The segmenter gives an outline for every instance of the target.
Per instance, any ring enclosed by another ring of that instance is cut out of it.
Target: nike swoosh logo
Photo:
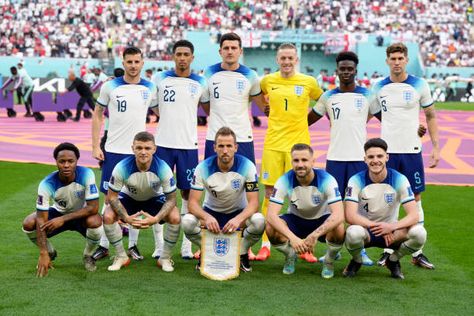
[[[422,187],[423,186],[415,186],[415,189],[418,189]]]
[[[216,85],[222,83],[220,82],[212,82],[213,85]]]
[[[382,99],[388,96],[386,95],[384,96],[380,96],[380,99]]]
[[[361,197],[361,199],[365,201],[369,200],[370,199]]]
[[[165,88],[172,88],[174,86],[170,85],[172,86],[166,86],[165,84]]]
[[[271,90],[275,90],[280,88],[279,87],[272,87]]]
[[[333,106],[340,104],[340,102],[335,102],[337,103],[332,103],[332,107]]]
[[[116,98],[120,98],[125,97],[123,95],[119,96],[118,94],[116,97]]]
[[[217,185],[213,186],[209,185],[209,187],[208,185],[209,189],[212,189],[217,187]]]
[[[297,200],[292,200],[290,201],[292,205],[293,204],[295,203],[300,199],[295,199]]]

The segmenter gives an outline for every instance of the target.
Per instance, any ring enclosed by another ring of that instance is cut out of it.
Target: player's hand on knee
[[[205,220],[205,227],[210,231],[216,234],[220,233],[220,229],[219,224],[216,219],[212,216],[209,215]]]
[[[41,230],[47,232],[45,233],[49,233],[63,226],[64,224],[64,220],[62,216],[61,216],[48,221],[41,225],[40,228]]]
[[[222,230],[223,233],[232,233],[236,231],[240,226],[240,221],[234,217],[226,223]]]
[[[392,244],[395,240],[394,234],[392,233],[388,233],[390,234],[387,234],[383,236],[385,243],[385,244],[387,247]]]
[[[301,239],[297,237],[293,239],[290,239],[290,243],[293,249],[299,254],[301,254],[307,252],[307,247],[304,240]]]
[[[383,236],[392,233],[394,230],[393,224],[384,222],[377,222],[379,223],[374,223],[374,224],[370,226],[370,231],[376,236]]]
[[[304,243],[307,249],[307,253],[308,252],[312,253],[315,245],[317,242],[317,238],[313,236],[309,235],[310,236],[306,236],[308,237],[304,239]]]

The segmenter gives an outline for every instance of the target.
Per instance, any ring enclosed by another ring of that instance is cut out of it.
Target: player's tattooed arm
[[[331,211],[331,215],[326,219],[324,223],[309,235],[305,240],[307,241],[307,245],[310,247],[314,246],[318,238],[326,234],[334,229],[344,221],[344,214],[343,205],[342,201],[338,201],[333,203],[329,205]]]
[[[155,217],[156,223],[158,223],[168,216],[169,214],[176,205],[176,191],[173,192],[168,194],[166,194],[166,201],[163,205],[160,211]]]
[[[37,267],[37,271],[36,275],[39,277],[47,276],[49,268],[52,267],[50,258],[48,253],[47,246],[47,238],[46,231],[41,229],[41,226],[47,221],[48,217],[48,212],[39,212],[38,210],[37,214],[36,225],[37,239],[37,243],[40,250],[40,255],[38,261]]]
[[[112,209],[119,217],[121,220],[127,223],[129,223],[129,217],[126,210],[118,198],[111,198],[109,202]]]

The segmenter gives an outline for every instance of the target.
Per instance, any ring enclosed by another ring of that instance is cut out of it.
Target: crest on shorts
[[[363,98],[355,98],[354,103],[355,106],[358,111],[360,112],[363,106],[364,102]]]
[[[394,201],[395,194],[393,193],[385,193],[384,195],[384,199],[387,204],[391,205]]]
[[[404,101],[409,102],[413,99],[413,92],[408,90],[404,91],[403,92],[403,97]]]
[[[299,96],[301,96],[302,95],[304,90],[303,86],[301,86],[295,85],[295,86],[294,90],[296,95]]]
[[[312,198],[313,204],[319,204],[321,203],[321,199],[319,195],[313,195]]]
[[[240,95],[241,94],[242,94],[245,87],[245,81],[243,80],[236,80],[236,88]]]
[[[143,99],[144,100],[146,101],[149,97],[150,96],[150,92],[147,90],[142,90],[141,93],[141,95]]]
[[[237,190],[240,188],[241,184],[241,180],[239,179],[235,179],[231,181],[231,185],[232,189]]]
[[[189,84],[189,92],[191,96],[192,97],[194,98],[198,91],[198,86],[194,84]]]
[[[229,250],[230,238],[220,237],[215,237],[214,240],[213,245],[214,253],[218,256],[223,256],[227,254]]]

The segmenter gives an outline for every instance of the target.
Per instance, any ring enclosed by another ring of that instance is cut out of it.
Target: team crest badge
[[[295,90],[295,94],[298,96],[301,96],[302,95],[304,90],[303,86],[298,86],[296,85],[294,89]]]
[[[320,196],[318,195],[313,195],[312,198],[313,203],[316,204],[320,204],[321,202]]]
[[[385,193],[384,195],[384,199],[386,203],[390,205],[391,204],[394,202],[394,193]]]
[[[197,85],[193,84],[189,84],[189,91],[190,95],[194,98],[198,91],[198,89]]]
[[[355,98],[354,103],[355,106],[358,111],[360,112],[363,106],[363,102],[364,103],[362,98]]]
[[[78,199],[83,199],[85,195],[85,192],[82,190],[78,191],[75,191],[74,194]]]
[[[413,95],[412,91],[403,91],[403,97],[404,101],[408,102],[412,101],[413,97]]]
[[[154,182],[150,182],[152,183],[150,184],[153,190],[153,191],[157,192],[159,189],[159,182],[157,181],[152,181]]]
[[[146,101],[149,97],[150,96],[150,92],[147,90],[142,90],[141,93],[141,95],[143,99],[144,100]]]
[[[245,87],[245,81],[243,80],[237,80],[236,83],[236,88],[240,95],[241,94],[242,94]]]
[[[232,189],[238,190],[240,188],[241,184],[241,183],[240,179],[235,179],[231,181],[231,185]]]
[[[93,194],[99,193],[98,192],[98,190],[96,185],[95,184],[91,184],[89,187],[90,193]]]
[[[220,237],[215,237],[214,240],[213,245],[214,253],[218,256],[224,256],[228,253],[229,249],[230,238]]]

